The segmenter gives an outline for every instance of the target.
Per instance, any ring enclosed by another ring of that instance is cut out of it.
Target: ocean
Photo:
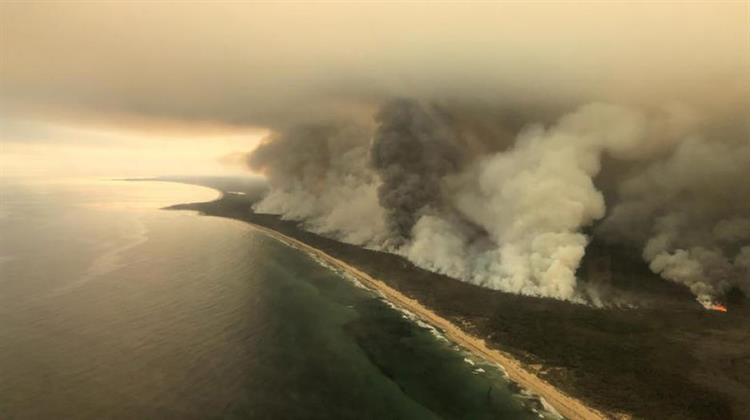
[[[3,179],[0,188],[0,419],[440,419],[523,419],[555,417],[536,400],[506,380],[500,369],[476,359],[450,344],[436,331],[393,308],[376,295],[323,266],[303,252],[284,245],[238,221],[197,215],[193,212],[160,210],[170,204],[211,200],[219,194],[207,188],[172,183],[79,179],[65,180]]]

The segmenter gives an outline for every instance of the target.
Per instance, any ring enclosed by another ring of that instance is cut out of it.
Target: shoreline
[[[414,314],[414,319],[444,330],[442,335],[458,347],[505,369],[510,379],[569,418],[660,418],[717,419],[744,418],[750,409],[750,361],[744,357],[750,350],[746,327],[750,321],[750,306],[740,299],[731,305],[728,313],[716,314],[699,307],[690,293],[684,293],[654,275],[624,250],[595,243],[587,255],[595,255],[584,261],[583,280],[591,276],[585,264],[594,264],[602,254],[612,261],[612,290],[636,291],[653,305],[638,311],[614,309],[604,310],[560,301],[506,293],[484,288],[416,267],[400,256],[351,245],[304,230],[297,222],[284,220],[274,215],[253,213],[250,205],[262,197],[265,186],[243,180],[174,178],[164,180],[209,187],[222,192],[216,201],[176,204],[163,209],[196,211],[202,215],[238,220],[302,251],[374,293],[395,309]]]
[[[540,397],[558,413],[567,419],[576,420],[593,420],[606,419],[610,417],[565,393],[525,368],[522,363],[511,356],[487,346],[484,340],[467,333],[448,320],[442,317],[416,300],[408,297],[399,291],[353,266],[303,242],[270,228],[246,221],[251,227],[264,233],[272,238],[322,260],[328,264],[349,274],[367,288],[380,294],[389,302],[401,309],[411,312],[418,318],[441,331],[446,338],[460,347],[485,360],[500,365],[504,370],[510,380]]]

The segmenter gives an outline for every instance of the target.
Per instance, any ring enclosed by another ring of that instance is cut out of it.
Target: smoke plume
[[[400,242],[410,237],[412,228],[423,212],[431,205],[437,205],[441,202],[440,193],[440,181],[443,176],[456,170],[459,163],[461,151],[456,145],[455,135],[447,125],[443,123],[438,115],[432,115],[415,101],[400,99],[389,102],[380,110],[375,119],[378,125],[370,150],[372,166],[378,174],[381,182],[378,192],[380,205],[386,210],[388,224],[396,240]]]
[[[750,175],[750,140],[746,132],[728,138],[690,137],[679,143],[667,158],[653,162],[624,178],[619,187],[619,199],[602,228],[603,233],[615,238],[625,238],[643,247],[643,256],[652,270],[666,279],[686,285],[704,303],[736,286],[750,293],[750,275],[748,271],[747,256],[750,249],[750,185],[746,181]]]
[[[600,170],[600,161],[603,152],[622,153],[636,147],[644,140],[645,122],[640,115],[623,108],[597,104],[588,106],[562,118],[552,127],[530,126],[520,133],[512,149],[481,158],[467,171],[457,176],[446,179],[445,187],[456,211],[467,221],[482,228],[487,235],[478,241],[461,236],[462,229],[454,227],[438,232],[423,225],[415,233],[431,237],[432,246],[431,255],[409,253],[419,264],[445,272],[440,256],[447,251],[439,249],[446,243],[449,247],[466,249],[464,279],[492,288],[518,293],[572,299],[576,297],[576,270],[584,253],[588,239],[580,229],[605,216],[604,196],[594,187],[593,179]],[[438,228],[449,222],[429,224]]]
[[[377,198],[377,179],[367,166],[367,131],[359,126],[348,124],[324,123],[326,124],[304,125],[269,137],[249,156],[248,163],[251,168],[266,175],[271,185],[271,191],[256,207],[256,211],[283,215],[284,219],[302,221],[308,229],[350,243],[361,245],[381,244],[385,238],[385,219]]]
[[[750,203],[750,188],[738,181],[750,176],[750,153],[745,130],[724,130],[722,138],[710,140],[703,136],[705,123],[681,106],[655,112],[602,103],[587,104],[557,118],[551,125],[530,120],[512,137],[487,133],[508,133],[508,121],[497,121],[478,129],[477,118],[465,119],[462,107],[405,99],[388,100],[372,118],[372,124],[324,124],[295,127],[271,136],[249,156],[249,166],[266,174],[274,188],[256,207],[256,211],[281,214],[284,218],[301,221],[310,230],[345,241],[400,254],[421,267],[493,289],[582,302],[598,301],[577,281],[577,272],[592,234],[639,249],[653,273],[686,286],[703,302],[709,302],[735,286],[748,290],[747,275],[750,264]]]

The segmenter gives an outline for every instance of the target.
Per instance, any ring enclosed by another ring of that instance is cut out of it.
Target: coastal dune
[[[542,398],[560,414],[566,418],[576,420],[591,420],[612,418],[558,389],[536,375],[511,356],[495,349],[489,348],[483,340],[465,332],[454,324],[418,302],[366,273],[328,254],[305,243],[274,230],[251,222],[252,227],[283,243],[307,253],[312,256],[319,259],[335,268],[346,272],[368,288],[377,292],[397,307],[410,312],[425,322],[441,330],[445,337],[454,343],[483,359],[500,365],[512,381]]]

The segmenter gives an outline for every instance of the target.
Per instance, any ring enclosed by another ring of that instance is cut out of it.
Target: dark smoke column
[[[371,148],[371,164],[380,176],[382,183],[378,190],[379,202],[386,211],[387,223],[398,245],[409,238],[411,230],[421,214],[429,207],[436,207],[440,205],[440,179],[445,175],[456,170],[458,166],[460,149],[455,146],[454,135],[436,112],[429,112],[416,101],[405,99],[398,99],[385,104],[376,116],[377,128]]]

